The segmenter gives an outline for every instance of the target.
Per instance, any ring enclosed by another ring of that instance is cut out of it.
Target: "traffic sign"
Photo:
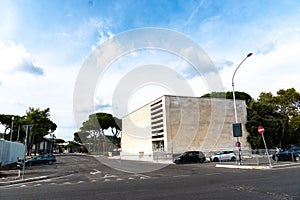
[[[259,126],[258,128],[258,132],[262,135],[264,134],[264,127],[263,126]]]
[[[241,144],[238,140],[236,143],[235,141],[235,146],[238,147],[242,146],[241,145]]]

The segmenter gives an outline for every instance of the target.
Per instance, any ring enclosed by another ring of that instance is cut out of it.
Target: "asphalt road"
[[[235,169],[215,168],[215,163],[207,163],[180,165],[161,165],[159,170],[155,170],[145,173],[129,173],[122,171],[116,170],[105,165],[96,158],[89,156],[70,156],[68,157],[58,157],[58,161],[56,165],[48,166],[43,166],[48,172],[51,167],[55,173],[62,172],[60,176],[50,179],[33,182],[11,185],[0,188],[0,199],[106,199],[119,199],[181,199],[185,200],[198,199],[287,199],[300,199],[300,167],[295,167],[280,169],[258,170],[247,170]],[[147,164],[145,163],[141,164],[137,162],[125,162],[127,167],[131,164],[134,166]]]

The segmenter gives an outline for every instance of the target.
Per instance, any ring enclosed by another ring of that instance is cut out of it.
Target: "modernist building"
[[[176,154],[191,150],[200,150],[206,152],[222,150],[234,150],[236,140],[233,136],[232,129],[232,124],[235,120],[234,111],[233,100],[214,98],[189,97],[165,95],[126,115],[122,120],[121,153],[121,159],[154,160],[154,153],[161,152],[168,154]],[[242,145],[242,149],[251,149],[246,140],[248,134],[245,129],[246,115],[246,105],[244,100],[236,100],[237,107],[238,121],[242,123],[242,127],[243,135],[240,139]]]

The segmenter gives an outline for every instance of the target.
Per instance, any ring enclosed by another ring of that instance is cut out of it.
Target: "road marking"
[[[105,174],[103,178],[105,179],[108,178],[114,178],[119,176],[113,175]]]
[[[186,177],[191,175],[175,175],[177,176],[172,176],[176,178],[179,177]]]
[[[94,170],[94,172],[90,172],[91,175],[96,175],[94,174],[102,173],[102,172],[96,169],[92,169]]]
[[[220,175],[222,173],[212,173],[208,174],[204,174],[207,176],[216,175]]]
[[[86,181],[79,181],[76,183],[81,184],[85,182]]]

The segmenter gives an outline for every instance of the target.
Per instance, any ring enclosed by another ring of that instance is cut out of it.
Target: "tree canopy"
[[[233,92],[229,91],[231,92],[214,92],[205,94],[202,96],[201,97],[219,98],[233,99]],[[251,102],[252,98],[250,95],[244,92],[242,92],[236,91],[235,93],[235,97],[236,99],[245,100],[245,101],[247,105]]]
[[[43,140],[44,136],[55,131],[57,127],[57,126],[50,118],[50,110],[49,108],[43,109],[45,110],[41,109],[37,108],[37,109],[31,107],[26,111],[26,115],[21,117],[17,115],[9,115],[1,114],[0,117],[0,123],[5,127],[5,131],[4,133],[5,139],[9,140],[10,138],[9,134],[7,134],[7,131],[12,129],[13,131],[12,137],[12,141],[24,141],[25,133],[25,131],[22,126],[26,124],[30,124],[34,125],[29,134],[28,139],[28,154],[34,144]],[[13,125],[13,130],[12,128]]]
[[[270,148],[275,147],[284,147],[290,144],[295,144],[300,143],[300,94],[293,88],[291,88],[286,90],[280,89],[275,96],[270,93],[261,93],[259,97],[256,101],[252,101],[248,106],[247,111],[247,119],[246,128],[250,135],[249,135],[247,139],[253,149],[264,148],[262,143],[261,138],[257,131],[257,126],[262,125],[265,129],[264,136],[266,140],[267,144]]]
[[[116,117],[113,117],[111,114],[99,112],[100,113],[96,113],[89,115],[89,119],[87,121],[83,122],[82,126],[78,132],[74,133],[74,140],[79,142],[82,143],[89,143],[90,146],[89,149],[95,152],[98,151],[103,151],[107,142],[112,142],[115,146],[119,147],[120,143],[119,142],[118,137],[121,131],[121,120]],[[113,139],[107,139],[107,137],[104,132],[104,130],[107,130],[110,129],[112,133],[113,137]]]
[[[34,125],[29,134],[29,141],[28,150],[31,150],[33,145],[34,144],[43,140],[44,136],[49,135],[47,134],[52,133],[56,130],[57,126],[50,118],[50,109],[48,108],[42,110],[38,108],[37,109],[30,107],[26,112],[26,114],[24,118],[24,123],[27,124],[32,124]]]

